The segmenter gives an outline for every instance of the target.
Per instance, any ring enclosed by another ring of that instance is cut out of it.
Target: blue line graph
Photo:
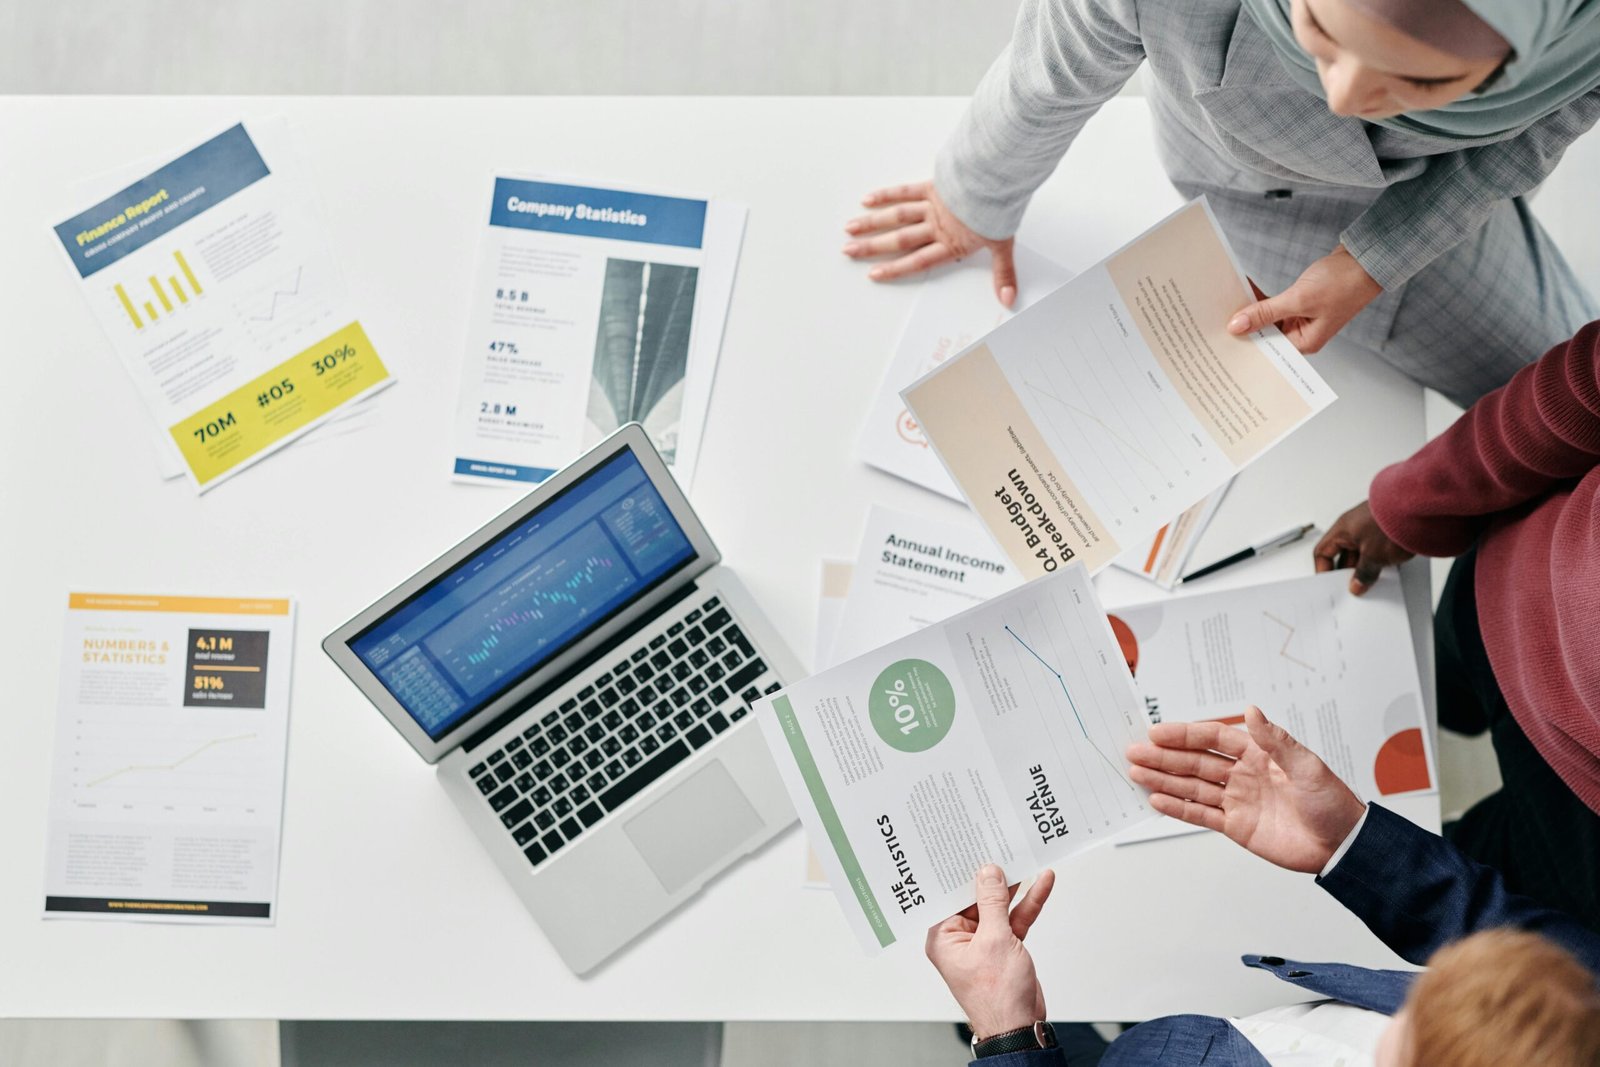
[[[567,579],[556,589],[535,589],[523,602],[546,606],[566,605],[575,608],[579,607],[579,598],[572,592],[581,586],[594,584],[596,572],[605,572],[615,564],[610,558],[590,556],[584,566]],[[467,654],[468,663],[475,666],[483,664],[491,658],[492,650],[500,644],[499,635],[524,623],[544,620],[547,616],[542,607],[536,606],[529,608],[520,608],[501,615],[488,625],[488,633],[480,639],[479,649]]]
[[[1090,735],[1061,673],[1047,661],[1006,623],[1004,630],[1042,666],[1056,679],[1063,693],[1086,741],[1119,778],[1130,786],[1122,769],[1104,753]]]

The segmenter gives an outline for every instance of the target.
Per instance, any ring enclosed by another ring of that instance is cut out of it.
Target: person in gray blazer
[[[847,256],[894,256],[869,272],[874,281],[898,278],[986,248],[992,253],[995,292],[1008,307],[1016,294],[1011,242],[1034,190],[1048,177],[1089,117],[1147,61],[1144,83],[1164,167],[1182,195],[1206,195],[1252,279],[1270,295],[1241,310],[1229,327],[1238,334],[1275,322],[1303,352],[1313,353],[1338,333],[1464,406],[1506,381],[1531,353],[1540,353],[1600,313],[1525,200],[1558,163],[1566,147],[1600,118],[1600,4],[1579,0],[1023,0],[1011,43],[983,78],[965,115],[936,158],[932,180],[882,189],[864,198],[870,212],[849,222]]]

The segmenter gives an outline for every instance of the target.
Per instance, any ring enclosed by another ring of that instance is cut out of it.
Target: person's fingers
[[[1357,557],[1350,585],[1351,592],[1357,595],[1362,595],[1376,583],[1382,573],[1383,563],[1373,553],[1363,552]]]
[[[935,242],[924,246],[911,254],[878,266],[869,271],[868,276],[872,281],[886,281],[927,270],[953,258],[953,252],[943,242]]]
[[[1013,934],[1019,939],[1024,939],[1041,912],[1053,889],[1055,882],[1055,873],[1047,868],[1038,877],[1029,889],[1010,911],[1010,922]]]
[[[1197,777],[1212,782],[1225,783],[1235,764],[1234,760],[1210,752],[1167,748],[1147,743],[1136,743],[1128,747],[1127,758],[1136,765],[1165,773]]]
[[[1010,308],[1014,305],[1017,293],[1017,279],[1014,258],[1014,242],[1009,240],[997,244],[991,248],[993,280],[996,295],[1003,306]]]
[[[849,257],[856,258],[898,252],[908,252],[930,244],[936,238],[932,223],[920,222],[868,238],[847,243],[842,250]]]
[[[1299,306],[1299,294],[1294,286],[1275,297],[1268,297],[1257,301],[1236,312],[1227,325],[1229,332],[1236,335],[1251,333],[1302,314],[1302,310]]]
[[[1307,749],[1284,728],[1269,721],[1259,707],[1252,705],[1246,709],[1246,727],[1252,739],[1292,780],[1325,766],[1316,754]]]
[[[1219,832],[1223,831],[1225,824],[1225,813],[1219,808],[1185,802],[1181,799],[1162,794],[1153,794],[1150,798],[1151,807],[1159,813],[1186,822]]]
[[[1215,783],[1193,777],[1168,774],[1135,764],[1130,767],[1129,776],[1135,783],[1157,793],[1208,806],[1221,808],[1224,789]]]
[[[1294,339],[1297,348],[1304,356],[1318,353],[1331,339],[1335,331],[1328,328],[1328,322],[1325,316],[1305,318]]]
[[[1342,522],[1336,522],[1319,540],[1313,550],[1315,570],[1320,573],[1336,569],[1340,555],[1351,546],[1351,541],[1344,530]]]
[[[847,233],[854,236],[907,225],[925,220],[930,206],[924,201],[909,201],[871,212],[848,221],[845,227]]]
[[[932,189],[932,181],[923,181],[888,186],[870,192],[862,199],[862,206],[872,208],[903,201],[925,200]]]
[[[975,896],[979,933],[1004,929],[1009,930],[1009,906],[1013,890],[1008,890],[1003,872],[1000,867],[989,863],[980,869],[976,877]]]
[[[1249,749],[1249,738],[1230,726],[1212,721],[1192,723],[1169,722],[1153,725],[1148,732],[1149,740],[1159,747],[1203,751],[1212,750],[1237,759]]]

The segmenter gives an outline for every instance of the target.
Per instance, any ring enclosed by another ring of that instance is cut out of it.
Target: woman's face
[[[1370,120],[1442,107],[1470,93],[1500,67],[1501,59],[1466,60],[1422,43],[1343,0],[1292,0],[1291,16],[1293,32],[1299,44],[1314,59],[1329,106],[1334,113]]]

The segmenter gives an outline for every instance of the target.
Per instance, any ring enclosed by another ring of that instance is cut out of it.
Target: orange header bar
[[[291,601],[285,599],[249,599],[177,596],[146,596],[86,593],[71,593],[69,597],[69,608],[76,610],[137,611],[209,614],[270,615],[288,615]]]

